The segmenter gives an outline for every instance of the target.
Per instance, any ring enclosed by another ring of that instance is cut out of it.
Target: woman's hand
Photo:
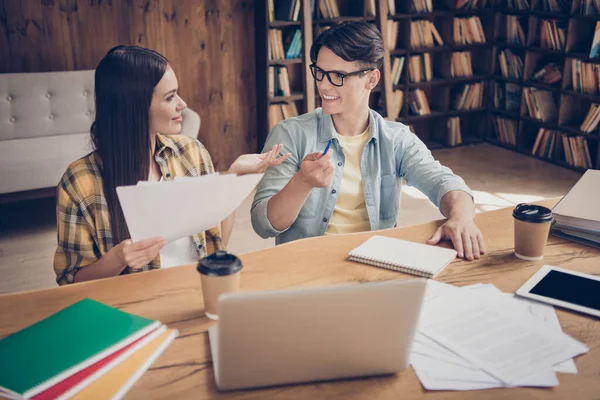
[[[263,173],[270,167],[278,165],[284,162],[292,153],[286,153],[285,155],[278,157],[279,153],[284,145],[279,144],[274,146],[269,152],[262,154],[244,154],[237,158],[228,170],[229,173],[234,173],[238,175],[241,175],[257,173]]]
[[[138,269],[150,263],[155,258],[166,243],[166,241],[162,238],[152,238],[133,243],[130,239],[122,241],[110,251],[114,251],[115,256],[119,261],[123,265],[131,267],[133,269]]]

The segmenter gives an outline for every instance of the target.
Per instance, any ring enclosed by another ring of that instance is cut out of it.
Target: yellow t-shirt
[[[343,148],[345,158],[345,162],[341,184],[339,193],[334,210],[327,228],[325,234],[339,234],[366,231],[370,231],[370,224],[366,207],[362,183],[361,164],[361,159],[364,147],[369,138],[368,130],[357,136],[347,137],[338,135],[338,139]]]

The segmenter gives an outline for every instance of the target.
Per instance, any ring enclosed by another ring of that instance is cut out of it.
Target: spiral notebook
[[[373,236],[350,252],[350,260],[388,269],[429,278],[435,277],[456,257],[457,253],[455,250],[387,237],[381,236]]]

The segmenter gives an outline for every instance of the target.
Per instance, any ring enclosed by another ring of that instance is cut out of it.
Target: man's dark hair
[[[384,52],[383,38],[379,30],[367,22],[361,21],[348,21],[331,27],[317,36],[313,43],[310,51],[310,55],[312,62],[316,62],[320,49],[324,46],[328,48],[335,54],[346,61],[353,62],[358,62],[364,67],[374,67],[381,68]]]

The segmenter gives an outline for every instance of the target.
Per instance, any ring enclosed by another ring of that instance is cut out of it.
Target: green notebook
[[[121,311],[90,299],[84,299],[51,316],[5,338],[0,341],[0,393],[4,392],[12,397],[31,397],[105,357],[159,327],[161,323]]]

